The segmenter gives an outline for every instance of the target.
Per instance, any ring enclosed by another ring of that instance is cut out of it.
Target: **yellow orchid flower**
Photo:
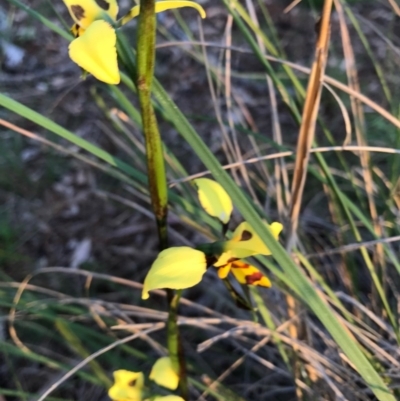
[[[237,261],[232,263],[231,271],[236,279],[240,284],[252,285],[264,287],[270,287],[271,283],[269,279],[255,267],[242,261]]]
[[[149,299],[149,291],[156,289],[168,288],[171,289],[183,289],[192,287],[200,282],[207,267],[206,256],[203,252],[187,247],[171,247],[161,252],[151,267],[145,279],[142,294],[142,299]]]
[[[208,266],[214,265],[218,270],[218,277],[225,280],[231,271],[239,284],[253,285],[265,287],[271,287],[271,281],[254,266],[240,260],[255,255],[270,255],[271,252],[264,242],[247,222],[243,222],[236,228],[231,239],[227,241],[221,241],[210,244],[199,245],[197,250],[187,247],[176,247],[162,251],[154,263],[145,279],[142,295],[142,299],[148,299],[150,290],[162,288],[177,289],[183,289],[191,287],[199,283]],[[208,214],[219,219],[225,226],[229,222],[233,207],[230,197],[220,184],[208,178],[195,179],[198,190],[199,201]],[[282,223],[274,222],[270,225],[266,225],[277,241],[283,228]]]
[[[143,373],[139,372],[133,372],[126,370],[118,370],[113,373],[114,379],[114,385],[109,389],[108,394],[112,401],[142,401],[142,391],[144,384],[144,378]]]
[[[167,356],[168,357],[163,357],[158,359],[153,366],[150,374],[149,378],[154,381],[159,385],[174,391],[178,387],[179,381],[179,376],[173,367],[171,359]]]
[[[109,389],[108,394],[112,401],[142,401],[143,398],[144,376],[142,372],[134,372],[126,370],[118,370],[113,373],[114,379],[114,385]],[[167,396],[158,396],[150,398],[153,401],[184,401],[181,397],[173,395],[169,395]],[[170,359],[166,357],[158,360],[153,367],[157,365],[156,369],[157,371],[155,375],[159,377],[163,376],[162,368],[170,369],[165,362],[158,362],[161,360]],[[164,377],[160,382],[156,381],[156,383],[168,388],[171,388],[165,380],[171,379],[175,383],[176,379],[169,374],[172,372],[168,372]]]
[[[116,33],[109,23],[103,20],[99,20],[94,22],[88,27],[83,35],[72,41],[69,47],[69,52],[70,58],[84,70],[89,72],[99,80],[111,84],[119,84],[120,78],[117,60],[116,41]]]
[[[218,244],[223,251],[216,262],[212,265],[218,269],[218,278],[225,279],[231,271],[237,281],[242,284],[253,285],[265,287],[270,287],[271,283],[269,279],[254,266],[240,260],[240,259],[256,255],[270,255],[271,252],[261,239],[247,222],[242,222],[236,229],[233,234],[232,239]],[[278,241],[279,235],[283,228],[282,223],[275,222],[267,226]]]
[[[240,260],[230,257],[230,252],[225,252],[214,265],[218,269],[217,273],[220,279],[225,279],[228,275],[230,271],[239,283],[245,285],[252,285],[264,287],[270,287],[271,283],[269,279],[258,269],[254,266]]]
[[[226,224],[229,222],[233,207],[231,199],[223,187],[217,182],[207,178],[202,178],[194,180],[198,188],[198,195],[200,203],[206,212],[213,217],[217,217],[222,223]]]
[[[96,20],[107,20],[108,17],[112,21],[116,21],[118,10],[118,4],[116,0],[63,0],[68,9],[70,14],[76,25],[85,30]]]
[[[233,238],[229,240],[198,247],[202,250],[193,249],[189,247],[172,247],[161,252],[151,267],[145,279],[142,294],[142,299],[148,299],[150,290],[165,288],[172,289],[184,289],[192,287],[200,282],[207,268],[212,265],[217,268],[219,278],[225,279],[231,271],[237,281],[242,284],[270,287],[272,283],[256,267],[240,260],[240,259],[255,255],[271,255],[270,250],[247,222],[242,222],[233,233]],[[268,226],[276,240],[283,227],[281,223],[275,222]],[[216,261],[214,253],[216,249],[222,251]]]
[[[235,230],[231,239],[223,243],[223,248],[224,252],[230,251],[230,257],[238,259],[244,258],[258,254],[263,255],[271,255],[271,252],[264,242],[247,222],[242,222]],[[282,224],[278,222],[274,222],[270,225],[265,223],[267,227],[271,232],[276,240],[278,241],[279,235],[283,228]]]
[[[118,84],[120,81],[120,75],[117,61],[116,38],[116,33],[113,25],[117,27],[121,26],[140,14],[140,6],[134,7],[123,17],[117,22],[118,6],[117,0],[63,0],[68,9],[71,16],[75,23],[71,29],[72,33],[76,38],[70,43],[69,52],[70,58],[83,69],[91,74],[101,81],[110,84]],[[198,10],[202,18],[205,18],[205,11],[200,5],[192,1],[170,1],[166,0],[155,3],[155,12],[157,13],[172,9],[184,7],[191,7]]]

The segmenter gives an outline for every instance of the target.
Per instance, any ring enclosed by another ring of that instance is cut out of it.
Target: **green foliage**
[[[33,384],[39,377],[73,373],[56,384],[55,399],[77,399],[76,385],[102,391],[110,385],[110,371],[120,369],[148,372],[167,343],[178,370],[182,365],[181,345],[187,350],[188,383],[207,399],[253,400],[266,398],[276,388],[269,387],[270,371],[279,376],[288,399],[294,397],[293,386],[308,400],[336,397],[355,401],[375,397],[381,401],[392,401],[399,397],[391,374],[399,367],[394,354],[400,340],[397,305],[400,263],[395,239],[399,237],[399,144],[398,101],[385,62],[374,47],[376,39],[351,10],[366,5],[366,1],[348,1],[345,10],[356,57],[368,57],[371,62],[367,76],[361,74],[362,64],[343,71],[342,47],[335,35],[334,59],[326,72],[347,85],[347,75],[357,74],[364,98],[354,86],[352,99],[332,79],[329,84],[336,96],[324,89],[313,148],[326,147],[311,154],[305,193],[301,200],[300,225],[296,248],[278,243],[261,219],[285,221],[290,211],[292,166],[309,76],[300,74],[301,64],[309,63],[309,52],[296,64],[289,64],[295,49],[287,44],[269,9],[263,2],[221,1],[218,6],[224,5],[234,24],[232,33],[227,28],[226,44],[233,38],[230,56],[225,50],[215,58],[213,47],[185,46],[189,68],[196,72],[196,81],[178,76],[172,69],[158,79],[153,78],[152,48],[143,34],[139,39],[138,72],[132,39],[119,30],[117,46],[122,84],[111,88],[89,80],[86,85],[115,146],[108,148],[82,136],[5,93],[0,93],[2,116],[17,116],[48,132],[55,150],[108,174],[115,182],[116,193],[108,193],[108,202],[122,202],[144,216],[134,222],[139,237],[141,223],[156,214],[163,249],[167,244],[166,231],[175,242],[189,246],[221,237],[222,225],[201,210],[189,172],[198,173],[205,167],[224,188],[235,204],[234,223],[244,218],[272,251],[273,258],[257,257],[257,267],[270,276],[275,288],[269,293],[234,287],[230,289],[252,297],[256,309],[250,313],[238,309],[207,271],[209,281],[187,294],[200,302],[181,300],[181,311],[177,312],[180,295],[169,294],[168,342],[158,332],[165,329],[166,313],[156,294],[148,304],[140,301],[140,285],[150,265],[139,252],[132,257],[139,267],[110,273],[105,263],[89,260],[76,269],[30,269],[34,276],[21,286],[5,276],[0,290],[3,309],[9,313],[9,338],[2,340],[9,364],[16,366],[12,382],[0,392],[25,398],[53,391],[51,387],[36,389]],[[1,152],[0,189],[24,197],[37,197],[61,175],[67,161],[56,163],[52,152],[46,159],[45,175],[37,192],[24,164],[14,155],[21,151],[22,138]],[[0,212],[0,267],[33,263],[31,259],[19,254],[17,244],[22,234],[4,210]],[[67,41],[72,37],[54,21],[55,13],[39,8],[31,9],[17,0],[8,0]],[[205,81],[197,67],[205,66],[215,116],[194,108],[203,100],[200,88]],[[176,12],[177,30],[194,42],[192,21]],[[177,41],[175,30],[159,21],[159,33],[169,42]],[[41,365],[26,384],[17,367]],[[309,7],[320,11],[323,1],[303,0],[299,6],[304,14]],[[343,147],[345,119],[352,125],[351,147]],[[392,117],[391,121],[381,114],[373,102],[383,104]],[[190,87],[191,97],[180,98],[180,84]],[[59,147],[60,142],[74,145],[79,151]],[[184,334],[183,343],[178,334],[178,321]],[[238,162],[234,168],[223,168],[223,164]],[[167,225],[166,208],[173,215]],[[288,229],[281,240],[289,242]],[[212,19],[207,28],[219,26]],[[141,31],[149,29],[141,19]],[[221,43],[220,32],[212,40]],[[244,166],[241,160],[256,158]],[[144,231],[149,243],[153,234]],[[136,88],[137,72],[142,83]],[[76,368],[76,360],[87,360]],[[16,180],[6,175],[10,169]],[[144,131],[146,139],[135,133]],[[371,0],[367,7],[378,6]],[[355,109],[354,98],[361,102]],[[226,368],[234,366],[225,376]]]

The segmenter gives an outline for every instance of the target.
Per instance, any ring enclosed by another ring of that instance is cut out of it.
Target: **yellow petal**
[[[229,251],[225,252],[223,252],[219,257],[218,259],[213,265],[218,268],[218,267],[222,267],[230,263],[236,259],[232,258],[232,253]]]
[[[205,10],[198,4],[192,1],[161,1],[155,3],[155,13],[159,13],[170,9],[174,9],[186,7],[191,7],[196,9],[200,14],[202,18],[205,18],[206,16]],[[124,25],[132,19],[138,16],[140,12],[140,6],[135,6],[125,15],[121,18],[121,25]]]
[[[223,250],[231,252],[232,257],[239,258],[245,258],[250,256],[259,254],[264,255],[270,255],[271,252],[264,242],[247,222],[242,222],[236,229],[233,234],[233,238],[230,240],[225,242]],[[270,225],[267,225],[276,240],[278,240],[279,235],[283,228],[282,224],[278,222],[275,222]]]
[[[202,178],[194,180],[198,188],[198,192],[199,200],[202,206],[209,215],[216,217],[225,224],[228,223],[233,209],[233,207],[231,199],[223,187],[218,183],[210,179],[205,178]]]
[[[228,264],[218,268],[217,274],[220,279],[225,279],[228,275],[231,269],[231,263],[228,263]]]
[[[226,252],[223,252],[218,259],[213,265],[218,269],[217,273],[219,278],[224,279],[227,277],[230,271],[232,262],[236,260],[235,258],[232,258],[232,255],[230,251]]]
[[[173,368],[171,359],[167,356],[168,357],[163,357],[157,360],[153,366],[150,374],[149,378],[154,381],[159,385],[167,388],[171,390],[175,390],[178,386],[179,382],[179,376]]]
[[[144,382],[144,375],[140,372],[133,372],[126,370],[118,370],[114,372],[114,385],[109,389],[108,394],[111,399],[117,401],[142,401],[142,390]]]
[[[117,0],[63,0],[67,7],[69,11],[71,16],[75,22],[77,24],[83,28],[86,29],[96,20],[109,18],[113,21],[115,21],[118,13],[118,7]]]
[[[271,283],[269,279],[264,275],[254,266],[248,264],[241,261],[232,262],[231,271],[238,282],[242,284],[253,285],[265,287],[270,287]]]
[[[118,84],[120,81],[120,77],[117,60],[116,41],[116,33],[109,23],[101,20],[92,23],[88,29],[79,37],[72,41],[69,47],[69,54],[72,60],[82,68],[91,74],[99,80],[111,84]]]
[[[206,270],[206,258],[203,252],[187,247],[172,247],[161,252],[151,267],[145,279],[142,294],[142,299],[149,299],[149,290],[165,288],[174,289],[182,289],[189,288],[197,284],[201,281],[202,277]]]
[[[186,7],[190,7],[194,8],[199,12],[201,17],[205,19],[206,15],[205,10],[200,5],[195,2],[191,1],[163,1],[161,2],[156,2],[155,5],[155,9],[156,13],[162,12],[170,9],[174,9]]]

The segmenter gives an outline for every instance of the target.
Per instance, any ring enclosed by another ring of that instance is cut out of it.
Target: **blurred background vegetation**
[[[127,85],[107,86],[90,77],[82,81],[79,69],[68,59],[67,41],[24,9],[23,4],[64,30],[71,22],[62,0],[0,0],[0,92],[129,164],[131,171],[112,169],[96,156],[26,118],[28,112],[0,107],[0,281],[1,324],[0,395],[4,400],[35,400],[67,372],[94,352],[136,333],[137,339],[111,349],[89,362],[54,390],[48,400],[105,399],[113,369],[148,370],[165,348],[163,331],[143,332],[166,318],[166,305],[161,294],[146,303],[140,300],[140,285],[157,253],[157,235],[147,192],[144,148],[137,99]],[[325,150],[312,155],[300,216],[298,253],[294,257],[322,299],[333,307],[340,321],[356,338],[370,362],[394,394],[400,399],[399,302],[400,146],[399,93],[400,5],[394,0],[336,0],[331,20],[331,42],[314,146]],[[323,0],[303,0],[294,6],[290,0],[241,0],[243,11],[235,20],[225,0],[202,0],[208,18],[200,22],[191,10],[159,14],[156,76],[216,156],[247,194],[256,208],[270,220],[286,221],[290,202],[290,189],[301,113],[316,41]],[[192,400],[375,400],[374,395],[326,331],[279,275],[280,267],[271,261],[261,261],[274,285],[258,294],[259,326],[253,326],[251,313],[238,308],[212,270],[200,285],[185,292],[180,314],[184,317],[184,344],[188,354]],[[194,150],[182,140],[159,104],[158,113],[171,191],[169,220],[171,245],[191,245],[219,238],[219,224],[202,212],[190,181],[193,174],[206,173]],[[136,21],[123,28],[127,38],[135,44],[136,26]],[[132,1],[120,0],[120,8],[128,11]],[[123,331],[110,328],[121,324],[131,325]],[[242,221],[237,213],[233,222]]]

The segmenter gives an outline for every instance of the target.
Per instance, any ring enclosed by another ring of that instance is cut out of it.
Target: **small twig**
[[[147,334],[152,332],[157,331],[165,327],[165,322],[161,322],[152,325],[152,327],[144,331],[127,337],[119,340],[99,350],[83,360],[48,388],[37,401],[42,401],[62,384],[71,377],[79,370],[98,357],[118,346],[129,342],[139,337],[144,334]]]
[[[341,146],[319,147],[310,149],[310,153],[323,153],[330,152],[351,151],[349,152],[364,151],[381,153],[396,154],[400,154],[400,149],[382,147],[370,146],[347,145],[345,146]],[[262,161],[275,159],[293,156],[296,153],[293,151],[285,151],[276,153],[259,157],[256,157],[238,162],[227,164],[221,167],[226,170],[236,167],[241,163],[250,164],[257,163]],[[211,174],[209,170],[207,170],[176,180],[170,181],[169,187],[173,187],[176,185],[198,178]]]

